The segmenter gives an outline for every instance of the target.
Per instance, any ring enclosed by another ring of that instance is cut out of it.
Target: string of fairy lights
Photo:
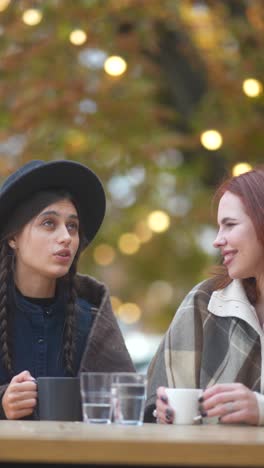
[[[219,150],[224,143],[224,138],[220,131],[216,129],[207,129],[200,133],[200,142],[207,150],[214,151]],[[104,69],[107,74],[111,76],[121,76],[127,71],[127,63],[123,58],[117,55],[106,57],[104,64]],[[248,78],[244,79],[242,83],[241,88],[245,95],[250,98],[256,98],[263,93],[263,85],[259,80],[249,76]],[[38,8],[31,8],[24,11],[21,18],[24,23],[29,26],[36,26],[43,20],[43,12]],[[81,29],[73,29],[69,34],[69,40],[73,45],[78,46],[84,45],[88,38],[86,32]],[[232,170],[233,174],[237,174],[249,169],[251,167],[246,163],[237,163]],[[10,4],[11,0],[0,0],[0,12],[5,10]]]
[[[104,243],[96,246],[93,252],[94,261],[99,265],[105,267],[111,266],[115,262],[117,255],[117,249],[121,252],[121,254],[131,256],[137,253],[143,245],[151,240],[155,234],[163,233],[169,229],[171,224],[170,215],[162,210],[157,210],[150,213],[146,220],[142,220],[137,223],[133,232],[124,233],[119,237],[116,248]],[[140,320],[142,313],[141,308],[137,304],[130,302],[122,302],[120,298],[113,296],[111,298],[113,309],[121,321],[128,325],[136,323]],[[214,128],[209,128],[200,133],[200,142],[203,147],[210,151],[214,151],[219,150],[224,143],[224,137],[218,129]],[[117,55],[107,56],[104,62],[103,67],[106,74],[116,77],[120,77],[125,74],[128,66],[127,62],[121,57]],[[259,80],[252,77],[248,77],[242,83],[241,90],[248,98],[252,99],[256,98],[263,93],[263,85]],[[25,25],[32,27],[37,26],[43,19],[43,12],[38,8],[28,8],[22,14],[21,19]],[[150,297],[153,297],[153,292],[157,292],[156,296],[161,300],[163,296],[168,300],[172,291],[172,287],[166,282],[159,281],[152,285]],[[73,45],[77,47],[84,45],[88,39],[87,33],[81,29],[73,29],[69,34],[69,42]],[[250,163],[242,162],[236,164],[232,169],[233,175],[238,175],[251,169]],[[12,0],[0,0],[0,12],[4,11],[9,5]]]

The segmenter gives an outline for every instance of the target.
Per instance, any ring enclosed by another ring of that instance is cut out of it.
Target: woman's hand
[[[19,374],[13,377],[4,394],[2,400],[2,405],[7,419],[20,419],[31,414],[36,406],[37,398],[37,386],[35,380],[28,371],[24,371]]]
[[[157,390],[156,409],[156,413],[157,423],[168,424],[172,424],[174,417],[174,412],[172,408],[168,405],[168,399],[165,391],[165,387],[159,387]]]
[[[244,385],[240,383],[233,383],[231,384],[216,384],[206,389],[200,399],[200,409],[202,416],[213,417],[218,417],[221,423],[244,423],[252,425],[257,425],[259,420],[259,413],[256,395]]]

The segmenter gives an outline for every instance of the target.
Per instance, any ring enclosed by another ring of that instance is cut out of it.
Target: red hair
[[[246,213],[250,218],[255,229],[256,235],[264,250],[264,166],[259,166],[259,167],[238,176],[231,177],[223,182],[218,188],[213,199],[218,202],[225,192],[228,191],[239,197],[244,206]],[[214,273],[215,287],[216,289],[220,289],[228,285],[232,281],[228,274],[226,267],[223,266],[214,268],[213,275]],[[254,278],[249,278],[242,281],[250,301],[255,304],[257,296],[256,284]]]

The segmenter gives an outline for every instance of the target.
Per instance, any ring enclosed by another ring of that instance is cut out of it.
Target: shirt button
[[[39,338],[38,341],[39,344],[41,344],[45,341],[44,340],[43,338]]]
[[[51,310],[50,309],[46,309],[45,312],[48,316],[49,315],[51,314]]]

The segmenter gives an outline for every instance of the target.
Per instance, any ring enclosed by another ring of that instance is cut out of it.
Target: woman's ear
[[[14,250],[16,249],[16,240],[13,238],[12,238],[8,240],[8,244],[10,247],[11,248]]]

